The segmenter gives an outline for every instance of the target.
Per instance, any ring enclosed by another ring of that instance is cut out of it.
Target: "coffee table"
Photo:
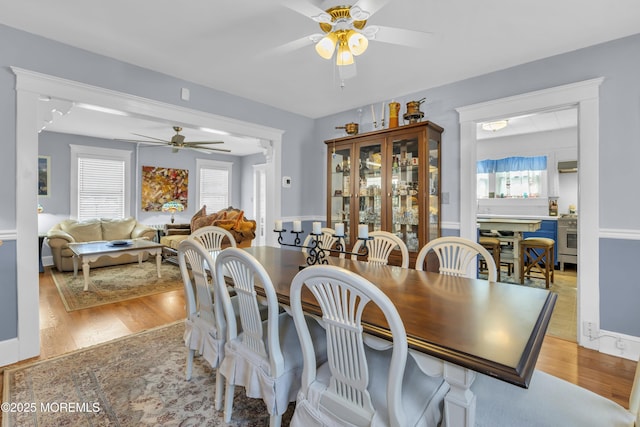
[[[102,241],[73,243],[69,243],[69,248],[73,253],[74,277],[77,277],[78,267],[78,262],[82,262],[82,268],[84,280],[84,291],[88,290],[90,266],[89,262],[94,262],[105,255],[114,258],[124,254],[138,256],[138,264],[142,265],[143,256],[145,252],[156,257],[157,277],[161,278],[161,256],[163,245],[152,241],[143,239],[139,240],[116,241]]]

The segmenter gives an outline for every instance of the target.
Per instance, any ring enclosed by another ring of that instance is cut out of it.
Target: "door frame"
[[[457,108],[460,126],[460,236],[475,240],[477,232],[476,211],[476,163],[477,123],[508,117],[539,112],[552,108],[567,107],[578,107],[578,204],[580,211],[578,252],[577,325],[577,340],[579,345],[598,350],[599,340],[590,340],[584,335],[582,325],[589,321],[599,328],[600,322],[599,293],[599,132],[599,88],[605,78],[596,78],[588,80]]]
[[[16,232],[16,256],[18,260],[30,260],[38,250],[37,191],[37,175],[39,98],[43,96],[90,104],[154,118],[180,122],[189,125],[223,129],[229,132],[258,138],[265,151],[267,170],[267,222],[281,217],[281,151],[283,130],[260,125],[153,100],[15,67],[10,68],[16,76]],[[6,348],[9,360],[14,362],[36,356],[40,353],[39,311],[33,307],[39,307],[38,276],[37,264],[26,262],[17,262],[17,303],[18,307],[17,338]],[[267,233],[267,244],[275,245],[274,233]]]

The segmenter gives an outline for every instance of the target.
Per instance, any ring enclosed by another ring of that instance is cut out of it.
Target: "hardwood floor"
[[[50,358],[82,348],[176,321],[184,318],[184,299],[182,290],[164,293],[100,307],[67,313],[64,307],[48,270],[40,275],[41,356],[18,363],[23,364]],[[591,390],[622,405],[627,407],[637,362],[603,354],[580,347],[574,342],[548,336],[545,339],[537,365],[539,369]],[[2,392],[3,378],[0,372],[0,393]]]

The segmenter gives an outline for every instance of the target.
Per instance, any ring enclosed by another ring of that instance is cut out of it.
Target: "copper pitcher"
[[[350,122],[352,123],[348,123],[343,126],[335,127],[335,129],[345,129],[346,133],[349,135],[354,135],[358,134],[359,128],[359,127],[358,123]]]

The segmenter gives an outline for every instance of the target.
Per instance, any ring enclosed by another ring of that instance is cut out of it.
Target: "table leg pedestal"
[[[446,362],[444,362],[444,379],[450,385],[450,389],[445,398],[444,413],[445,421],[444,425],[451,427],[457,426],[474,427],[475,423],[476,397],[470,389],[476,375],[474,371]]]
[[[83,258],[82,263],[82,267],[84,282],[84,291],[87,291],[88,289],[89,280],[90,264],[89,265],[90,260],[86,258]]]
[[[160,250],[155,251],[156,264],[157,270],[157,277],[160,278],[161,278],[161,274],[162,254],[162,249],[158,249]]]

